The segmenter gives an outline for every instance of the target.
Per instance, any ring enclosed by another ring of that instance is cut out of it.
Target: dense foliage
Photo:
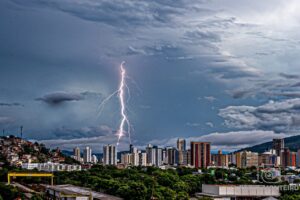
[[[193,169],[181,168],[174,170],[162,170],[153,167],[143,168],[138,167],[125,169],[120,170],[112,166],[102,166],[98,165],[87,171],[75,172],[62,172],[55,174],[55,182],[58,184],[72,184],[91,188],[96,191],[104,192],[110,194],[119,196],[125,199],[140,199],[138,200],[146,199],[150,199],[151,196],[161,200],[168,199],[179,199],[183,200],[187,199],[196,192],[201,192],[201,183],[215,183],[215,178],[208,175],[192,175]]]

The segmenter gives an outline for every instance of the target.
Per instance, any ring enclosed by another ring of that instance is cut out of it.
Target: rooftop
[[[122,198],[117,197],[102,193],[93,191],[89,190],[91,189],[76,186],[72,185],[58,185],[52,186],[49,185],[45,186],[49,189],[51,189],[57,191],[62,192],[66,194],[78,194],[86,196],[89,196],[91,193],[95,200],[101,199],[102,200],[122,200]]]

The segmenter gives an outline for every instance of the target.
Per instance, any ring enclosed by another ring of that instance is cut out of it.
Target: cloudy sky
[[[263,1],[213,0],[157,0],[151,1],[115,0],[1,0],[0,5],[0,126],[8,134],[18,134],[20,125],[24,125],[24,134],[26,138],[43,142],[52,148],[57,146],[69,150],[76,146],[92,146],[94,152],[100,152],[103,144],[116,143],[116,133],[120,120],[120,108],[117,96],[113,97],[100,112],[99,106],[103,100],[118,88],[120,79],[119,66],[122,61],[126,61],[127,84],[130,89],[130,94],[126,91],[128,114],[132,127],[131,139],[134,145],[142,146],[150,142],[159,145],[175,145],[176,137],[183,137],[189,140],[211,141],[214,148],[234,149],[268,141],[275,137],[284,137],[298,134],[300,127],[300,15],[300,2],[296,0],[267,0]],[[121,139],[119,150],[127,149],[128,144],[128,136]]]

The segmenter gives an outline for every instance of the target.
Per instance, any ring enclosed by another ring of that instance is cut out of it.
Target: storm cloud
[[[278,132],[292,133],[297,132],[300,128],[299,118],[300,110],[300,98],[290,99],[276,102],[272,101],[263,105],[255,107],[256,106],[229,106],[225,108],[220,110],[219,114],[225,121],[225,125],[232,128],[241,129],[249,129],[272,130]]]
[[[129,89],[126,94],[128,116],[133,126],[132,138],[135,145],[141,145],[151,141],[159,143],[164,140],[175,145],[175,137],[183,137],[198,140],[211,140],[221,147],[234,148],[234,144],[229,144],[225,136],[238,139],[239,135],[252,143],[251,133],[264,140],[270,139],[277,134],[296,134],[300,123],[298,108],[300,63],[299,48],[300,33],[298,20],[300,5],[297,0],[266,0],[262,2],[227,0],[221,3],[217,0],[203,1],[184,0],[174,1],[86,0],[2,0],[0,4],[0,22],[2,26],[0,30],[0,66],[1,70],[0,89],[0,111],[2,118],[0,126],[13,134],[22,124],[27,138],[45,141],[47,145],[70,149],[77,145],[81,146],[90,145],[100,151],[99,145],[116,142],[115,132],[118,128],[120,120],[120,105],[116,95],[105,106],[99,116],[99,104],[118,88],[120,75],[119,64],[126,60],[127,82]],[[234,140],[240,146],[248,145],[241,141]],[[128,140],[124,140],[123,147],[127,147]]]
[[[34,100],[41,101],[42,101],[48,104],[52,105],[56,105],[60,104],[64,102],[73,101],[79,101],[84,99],[84,96],[81,94],[75,93],[59,92],[55,92],[53,93],[44,95],[44,96],[37,98]]]

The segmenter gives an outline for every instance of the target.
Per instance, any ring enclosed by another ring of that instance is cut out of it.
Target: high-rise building
[[[237,168],[242,168],[242,163],[241,159],[242,155],[242,152],[236,152],[235,155],[236,164]]]
[[[292,167],[296,167],[297,153],[295,152],[291,152],[290,159],[290,166]]]
[[[183,151],[183,160],[182,165],[186,166],[191,165],[191,151],[189,150],[185,150],[187,151]]]
[[[211,151],[210,153],[211,148],[211,144],[208,142],[191,142],[191,165],[195,167],[196,168],[206,168],[210,165],[211,161]]]
[[[276,155],[276,151],[273,149],[270,150],[265,152],[264,152],[260,154],[259,153],[258,160],[258,164],[260,167],[264,167],[268,168],[273,167],[278,167],[280,164],[279,159],[280,161],[280,157]]]
[[[147,166],[147,154],[145,153],[139,153],[139,166]]]
[[[280,138],[277,138],[273,139],[273,141],[272,148],[276,151],[276,155],[279,156],[281,156],[281,152],[283,151],[284,147],[284,139]]]
[[[85,163],[90,163],[92,160],[92,149],[91,148],[87,146],[88,147],[85,147],[83,154],[83,159]]]
[[[162,151],[162,163],[164,164],[168,164],[168,160],[167,151],[165,147]]]
[[[183,165],[183,160],[184,154],[186,150],[186,144],[185,139],[179,138],[177,140],[178,159],[178,163],[179,165]]]
[[[228,159],[228,155],[222,153],[222,150],[220,150],[219,149],[218,154],[215,154],[211,155],[211,159],[215,166],[220,167],[228,167],[229,162]]]
[[[258,153],[249,151],[243,151],[241,155],[241,168],[246,168],[254,166],[257,167],[258,165]]]
[[[184,139],[178,138],[177,143],[177,147],[178,151],[185,151],[186,149],[186,140]]]
[[[178,163],[179,165],[183,165],[184,153],[186,150],[186,140],[184,139],[178,138],[177,142],[178,158]]]
[[[132,154],[130,153],[125,153],[121,154],[121,163],[127,166],[128,165],[132,165]]]
[[[148,144],[146,148],[147,160],[147,165],[151,166],[155,164],[156,156],[156,151],[154,147],[150,144]]]
[[[103,148],[103,164],[106,165],[116,165],[117,163],[117,158],[116,149],[114,145],[105,145]]]
[[[234,153],[230,153],[228,156],[228,160],[229,164],[233,164],[236,165],[237,164],[236,159],[236,155]]]
[[[297,163],[296,162],[297,158],[297,154],[296,152],[292,152],[288,149],[290,148],[284,148],[284,149],[281,154],[281,165],[283,168],[290,167],[296,167]]]
[[[300,167],[300,149],[298,149],[297,154],[297,167]]]
[[[159,148],[156,146],[155,145],[153,149],[156,151],[154,151],[155,153],[155,159],[153,164],[156,166],[161,166],[162,164],[163,159],[162,158],[162,148]]]
[[[75,147],[73,150],[73,155],[75,160],[80,161],[81,160],[81,156],[80,149],[79,147]]]
[[[94,163],[98,163],[98,159],[96,155],[92,155],[92,157],[91,162]]]
[[[287,168],[285,167],[290,166],[290,152],[289,148],[284,148],[282,152],[281,153],[281,165],[283,168]]]
[[[167,164],[171,165],[175,165],[178,164],[178,152],[176,148],[172,147],[168,147],[166,148],[167,152]]]

